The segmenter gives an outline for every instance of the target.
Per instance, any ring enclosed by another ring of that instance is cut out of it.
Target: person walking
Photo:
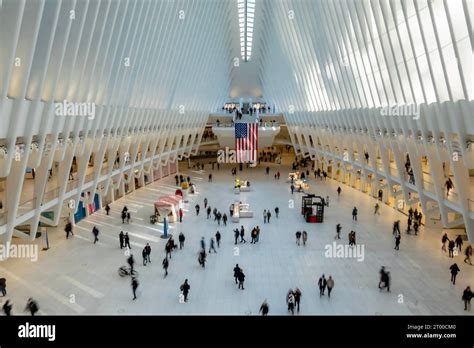
[[[218,248],[220,247],[220,245],[221,235],[219,231],[217,231],[215,235]]]
[[[263,212],[264,224],[267,222],[267,215],[266,208]]]
[[[74,235],[72,225],[73,224],[69,221],[68,221],[65,226],[66,238],[67,240],[69,236],[70,233],[73,237]]]
[[[302,294],[300,289],[299,288],[295,288],[295,290],[293,291],[295,303],[295,306],[298,313],[299,313],[300,309],[300,304],[301,296]]]
[[[449,239],[447,233],[443,233],[445,234],[442,237],[442,248],[441,248],[444,252],[448,251],[446,249],[446,242],[450,240]]]
[[[401,238],[401,234],[400,233],[397,233],[396,237],[395,235],[395,248],[393,249],[398,250],[399,250],[399,247]]]
[[[7,295],[6,286],[6,278],[0,278],[0,292],[1,292],[3,297],[5,297]]]
[[[267,223],[270,223],[271,214],[270,210],[267,210]]]
[[[460,236],[462,235],[458,235],[456,239],[455,240],[456,246],[459,252],[461,252],[463,243],[463,238]]]
[[[450,239],[448,245],[449,257],[453,258],[454,257],[455,241],[451,240]]]
[[[95,225],[92,230],[92,233],[94,237],[94,243],[95,245],[97,241],[99,241],[98,237],[99,233],[99,230]]]
[[[276,206],[275,209],[274,208],[276,218],[278,218],[279,210],[278,206],[277,208]]]
[[[183,212],[182,208],[179,208],[179,216],[180,224],[182,222]]]
[[[131,216],[130,212],[127,212],[126,215],[127,220],[127,224],[131,223],[130,222]]]
[[[167,257],[165,257],[162,262],[162,266],[165,271],[165,273],[164,278],[165,276],[165,279],[168,274],[168,272],[169,262]]]
[[[124,238],[125,243],[125,247],[129,247],[127,248],[132,249],[130,245],[130,239],[128,233],[129,232],[126,232]]]
[[[460,270],[457,264],[455,263],[451,265],[449,269],[450,269],[451,273],[451,280],[453,284],[454,286],[457,274],[461,271]]]
[[[119,235],[120,247],[120,249],[123,249],[124,245],[124,234],[122,230]]]
[[[324,292],[327,285],[327,281],[324,275],[324,274],[319,278],[318,283],[318,284],[320,291],[320,296],[324,296]]]
[[[212,182],[212,174],[210,173],[208,177],[208,182]]]
[[[337,188],[338,198],[340,195],[342,190],[340,186]]]
[[[470,311],[471,307],[470,302],[473,296],[470,286],[467,286],[463,293],[462,298],[462,299],[464,302],[464,310],[466,311]]]
[[[130,272],[133,273],[134,269],[135,260],[134,259],[133,254],[131,254],[127,259],[127,263],[129,264],[130,268]]]
[[[206,254],[205,249],[201,249],[201,250],[199,253],[198,260],[199,264],[203,267],[201,268],[205,268],[206,256]]]
[[[238,229],[237,228],[234,230],[235,244],[236,245],[240,234]]]
[[[126,217],[127,219],[127,213],[124,211],[122,211],[121,216],[122,220],[122,224],[126,223],[125,222]]]
[[[291,194],[295,193],[294,192],[294,188],[295,188],[293,184],[292,183],[290,187],[291,191]]]
[[[352,211],[352,220],[357,221],[357,217],[358,211],[356,207],[354,205],[354,207]]]
[[[180,250],[181,249],[185,246],[184,245],[185,237],[183,233],[181,231],[178,237]]]
[[[262,316],[267,316],[269,311],[269,306],[266,299],[265,299],[260,308],[259,313],[262,313]]]
[[[287,295],[288,312],[292,311],[291,312],[293,315],[294,313],[295,298],[292,289],[290,289]]]
[[[26,308],[25,306],[25,311],[29,311],[31,315],[32,316],[33,316],[38,312],[39,308],[38,304],[37,303],[33,298],[29,298],[27,301]]]
[[[464,262],[469,264],[472,265],[471,258],[473,249],[471,245],[468,245],[465,250],[464,255],[465,253],[465,257]]]
[[[207,219],[209,219],[211,214],[211,209],[210,205],[207,209]]]
[[[342,229],[341,223],[340,225],[339,222],[336,226],[336,234],[335,239],[341,239],[340,234],[340,233]]]
[[[331,292],[334,287],[334,280],[331,275],[330,275],[328,279],[327,280],[328,299],[330,298]]]
[[[214,238],[211,237],[210,242],[209,254],[211,253],[211,249],[212,251],[213,249],[216,254],[217,252],[215,248]]]
[[[302,234],[303,245],[305,246],[307,241],[307,236],[308,236],[306,231],[303,231]]]
[[[238,284],[238,276],[241,270],[238,264],[237,263],[233,270],[234,274],[234,279],[236,284]]]
[[[184,297],[184,302],[187,302],[188,298],[189,290],[190,290],[190,286],[188,282],[188,279],[185,279],[184,283],[180,286],[180,290],[181,290]]]
[[[302,232],[298,231],[296,233],[296,243],[299,247],[300,245],[301,233]]]
[[[237,277],[239,282],[238,287],[238,289],[240,289],[244,290],[244,287],[245,275],[242,270],[241,268],[239,274],[238,272],[238,277]]]
[[[139,285],[138,281],[136,277],[132,277],[131,286],[132,286],[133,296],[134,296],[133,299],[134,300],[137,298],[136,293],[137,289]]]
[[[196,212],[197,217],[199,214],[200,208],[199,204],[196,204],[195,208]]]
[[[148,242],[145,247],[146,253],[146,257],[147,263],[151,263],[151,247]]]
[[[246,243],[246,240],[244,239],[245,231],[243,226],[241,225],[240,235],[241,239],[240,241],[242,244],[242,242]]]
[[[142,251],[143,265],[144,266],[146,266],[147,262],[147,251],[145,246]]]
[[[204,208],[206,209],[207,208],[208,200],[207,198],[204,198]]]
[[[226,226],[228,218],[226,214],[224,213],[222,217],[222,218],[224,225],[225,226]]]
[[[377,202],[374,207],[374,215],[378,215],[376,214],[380,215],[379,208],[380,210],[380,205],[377,203],[379,202]]]
[[[106,204],[105,208],[106,214],[107,215],[109,215],[110,208],[109,204]]]
[[[11,316],[12,306],[9,301],[8,299],[4,304],[2,308],[4,313],[5,313],[6,316]]]
[[[216,216],[217,218],[218,225],[220,226],[220,222],[222,217],[222,215],[219,211]]]

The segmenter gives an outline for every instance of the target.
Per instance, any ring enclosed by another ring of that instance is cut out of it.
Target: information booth
[[[302,197],[302,207],[301,214],[305,217],[306,222],[313,223],[322,223],[324,216],[324,210],[323,197],[317,196],[313,194],[310,194]]]
[[[157,222],[163,222],[164,218],[167,217],[170,223],[177,221],[177,213],[179,209],[182,199],[182,195],[173,195],[169,196],[162,197],[154,203],[155,208],[155,215],[150,216],[150,222],[153,224]]]

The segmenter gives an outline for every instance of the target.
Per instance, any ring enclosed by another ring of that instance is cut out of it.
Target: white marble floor
[[[336,197],[337,182],[310,179],[311,191],[331,198],[323,224],[307,224],[300,213],[301,193],[291,194],[285,179],[290,167],[272,165],[269,177],[264,172],[264,165],[239,172],[240,179],[251,181],[252,191],[234,195],[233,179],[228,168],[213,171],[214,181],[208,184],[209,164],[204,171],[188,170],[184,163],[183,174],[191,176],[198,189],[185,206],[184,223],[171,224],[171,232],[176,235],[182,230],[186,237],[185,248],[173,253],[167,278],[163,277],[164,240],[160,238],[162,227],[148,224],[154,201],[161,196],[175,192],[174,178],[170,177],[142,188],[113,203],[110,217],[102,210],[75,225],[75,236],[66,241],[62,226],[49,231],[50,250],[40,252],[38,261],[11,258],[0,263],[0,277],[7,278],[8,297],[14,305],[13,314],[21,314],[28,296],[38,301],[42,314],[215,314],[236,315],[257,314],[262,300],[267,299],[271,314],[287,315],[285,297],[289,288],[299,287],[302,292],[300,315],[407,314],[464,315],[461,296],[465,286],[474,284],[474,267],[465,264],[461,255],[451,259],[440,250],[440,232],[422,228],[419,236],[403,234],[399,252],[395,251],[391,227],[395,219],[407,220],[405,216],[386,206],[382,206],[380,216],[373,216],[374,200],[367,195],[344,186],[341,198]],[[254,218],[241,220],[247,232],[248,242],[250,229],[257,224],[262,230],[259,244],[239,244],[239,256],[234,255],[234,241],[232,229],[238,225],[229,222],[226,228],[207,218],[203,208],[203,198],[208,197],[209,205],[227,213],[230,204],[237,198],[250,204],[255,213]],[[357,233],[357,242],[365,246],[364,260],[360,262],[352,258],[325,258],[325,246],[334,242],[335,226],[339,221],[343,226],[341,243],[347,243],[347,233],[353,228]],[[138,300],[133,301],[129,279],[118,277],[117,268],[126,263],[126,257],[119,247],[118,234],[120,230],[129,231],[132,243],[132,251],[136,257],[140,283]],[[200,239],[204,235],[207,245],[217,229],[224,236],[217,254],[209,254],[206,268],[202,269],[197,261]],[[317,281],[322,273],[333,276],[335,284],[331,299],[319,296]],[[381,292],[377,289],[380,265],[387,265],[392,277],[391,293]],[[238,290],[233,278],[233,268],[237,262],[246,273],[245,290]],[[191,287],[188,303],[179,303],[179,287],[186,277]],[[152,265],[141,266],[141,250],[148,241],[152,248]],[[280,219],[272,218],[270,224],[263,224],[262,209],[272,209],[280,207]],[[297,229],[309,231],[308,244],[304,247],[295,245],[295,233]],[[132,223],[123,226],[118,214],[126,203],[132,215]],[[449,266],[456,261],[461,270],[455,286],[450,283]],[[100,230],[99,243],[93,246],[91,230],[95,224]],[[359,210],[359,222],[352,223],[351,210],[355,204]],[[280,181],[273,180],[273,174],[277,168],[282,174]],[[202,212],[197,217],[193,208],[198,201]],[[295,201],[292,209],[290,199]]]

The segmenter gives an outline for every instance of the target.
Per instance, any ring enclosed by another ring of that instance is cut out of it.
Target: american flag
[[[249,162],[253,162],[257,160],[258,140],[258,123],[235,123],[235,140],[236,158],[237,162],[242,163]]]

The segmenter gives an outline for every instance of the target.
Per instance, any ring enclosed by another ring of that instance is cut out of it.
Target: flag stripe
[[[235,138],[236,158],[239,163],[246,162],[254,161],[257,159],[258,143],[258,123],[235,123]]]

